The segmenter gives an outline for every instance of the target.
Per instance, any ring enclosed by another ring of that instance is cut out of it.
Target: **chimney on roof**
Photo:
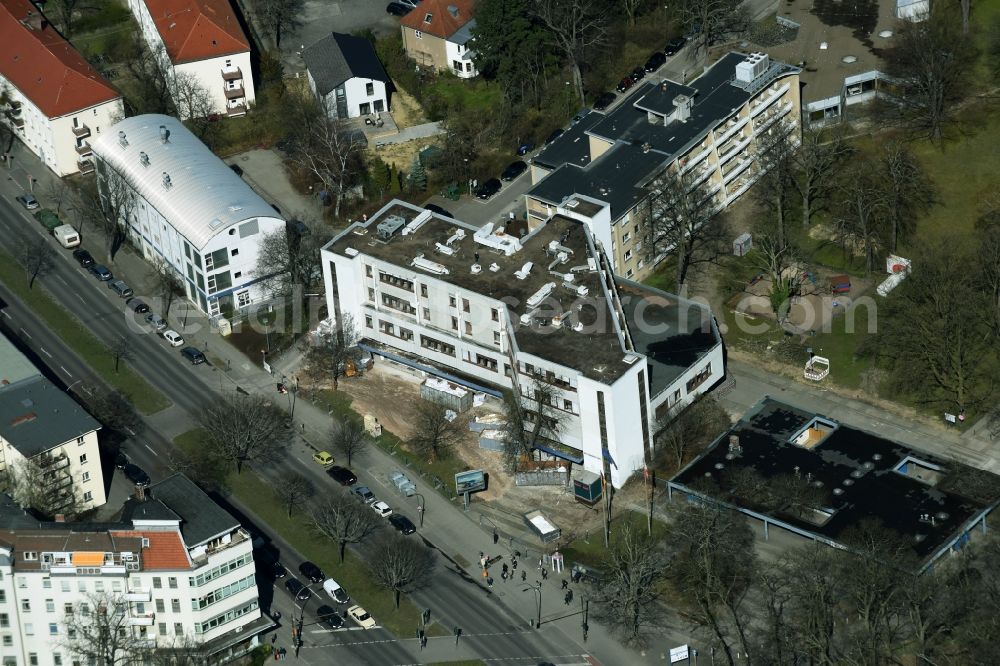
[[[673,103],[675,110],[672,115],[673,119],[683,122],[687,120],[690,117],[693,104],[692,98],[686,95],[678,95],[673,99]]]
[[[165,170],[162,174],[162,184],[165,189],[169,190],[172,185],[171,179],[168,173]]]
[[[122,129],[118,133],[119,144],[124,148],[128,146],[128,142],[126,134]]]
[[[149,163],[149,159],[148,155],[145,151],[141,151],[139,155],[139,159],[142,166],[148,167]]]
[[[165,125],[160,125],[159,128],[161,143],[168,143],[169,139],[170,132]]]
[[[65,521],[65,514],[59,513],[54,515],[54,522],[60,523],[64,523]]]
[[[660,85],[660,88],[662,92],[666,92],[667,91],[669,87],[669,83],[667,80],[663,80]]]
[[[447,9],[450,14],[455,18],[457,19],[459,15],[459,10],[457,6],[453,5],[448,5]]]
[[[25,17],[22,21],[23,24],[30,29],[37,30],[42,30],[47,24],[40,12],[29,9]]]

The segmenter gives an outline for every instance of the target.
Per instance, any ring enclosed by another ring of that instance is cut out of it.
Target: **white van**
[[[76,247],[80,245],[80,237],[77,231],[70,225],[62,225],[53,229],[52,234],[64,248],[70,248]]]
[[[323,584],[323,588],[330,598],[337,603],[342,604],[347,603],[350,599],[349,595],[346,592],[334,579],[330,578],[325,580]]]

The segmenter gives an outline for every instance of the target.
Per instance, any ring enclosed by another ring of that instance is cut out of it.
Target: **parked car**
[[[650,56],[644,66],[645,72],[653,72],[660,68],[666,61],[666,55],[661,52],[656,52]]]
[[[124,470],[129,463],[129,459],[127,455],[123,452],[119,452],[116,456],[115,463],[115,467],[120,470]]]
[[[416,526],[407,517],[397,513],[395,513],[388,518],[391,525],[402,534],[407,535],[414,533],[416,530]]]
[[[528,168],[525,162],[521,160],[513,162],[505,168],[501,175],[501,180],[506,181],[512,181],[525,172]]]
[[[146,322],[152,326],[154,330],[161,331],[167,328],[167,323],[161,316],[155,313],[148,313],[145,318]]]
[[[122,279],[116,279],[118,280],[113,280],[108,283],[108,287],[116,292],[120,296],[118,297],[127,298],[133,296],[134,292]]]
[[[124,468],[124,476],[137,486],[145,487],[149,485],[151,481],[148,474],[138,466],[131,463],[127,463]]]
[[[16,199],[25,209],[29,210],[33,210],[39,208],[39,204],[35,198],[32,194],[24,194],[16,197]]]
[[[384,518],[391,516],[393,512],[387,503],[383,501],[377,500],[368,505],[379,515]]]
[[[348,614],[352,620],[365,630],[377,627],[377,623],[363,607],[356,605],[348,608]]]
[[[293,577],[289,577],[284,585],[286,589],[296,600],[303,601],[307,600],[312,596],[312,592],[300,581]]]
[[[342,586],[340,586],[333,578],[329,578],[324,581],[323,586],[324,590],[331,599],[337,603],[344,604],[350,601],[350,598]]]
[[[357,482],[357,477],[350,469],[335,465],[328,468],[326,472],[329,476],[339,483],[344,486],[351,486]]]
[[[643,79],[646,75],[646,70],[642,67],[637,67],[632,71],[631,76],[633,83],[637,83]]]
[[[623,93],[630,89],[635,83],[630,76],[628,76],[621,79],[616,89],[619,93]]]
[[[150,313],[150,307],[144,301],[136,297],[126,300],[126,305],[136,313],[141,314]]]
[[[242,177],[243,173],[244,173],[242,168],[239,165],[235,164],[230,164],[229,167],[235,174],[241,177]]]
[[[482,200],[487,200],[500,191],[502,185],[500,180],[496,178],[491,178],[478,187],[475,192],[476,197]]]
[[[426,203],[424,208],[444,217],[453,218],[454,216],[447,210],[442,207],[432,203]]]
[[[617,97],[616,93],[610,92],[605,92],[597,97],[594,103],[593,108],[598,111],[604,111],[612,104]]]
[[[412,8],[416,8],[421,1],[422,0],[395,0],[405,6]]]
[[[368,504],[376,500],[375,496],[367,486],[356,486],[351,491],[356,497],[365,503]]]
[[[523,156],[535,148],[535,143],[532,141],[526,141],[517,148],[516,153],[519,156]]]
[[[414,8],[407,5],[405,5],[400,2],[395,1],[389,3],[386,7],[386,12],[391,15],[401,17],[409,13]]]
[[[161,332],[162,337],[173,347],[179,347],[183,345],[185,341],[181,335],[172,329],[168,329]]]
[[[326,577],[322,570],[316,565],[309,561],[304,561],[298,568],[300,573],[312,583],[317,583],[325,580]]]
[[[556,128],[545,140],[546,145],[550,144],[564,134],[565,130],[561,128]]]
[[[77,260],[81,267],[85,268],[89,268],[96,263],[90,252],[82,248],[79,248],[73,252],[74,259]]]
[[[103,265],[98,264],[94,264],[89,267],[90,272],[100,281],[109,281],[114,278],[113,274],[108,268]]]
[[[272,576],[276,580],[283,578],[287,575],[287,570],[279,561],[275,561],[270,564],[269,570]]]
[[[672,56],[678,53],[688,41],[685,37],[679,36],[668,41],[664,51],[665,56]]]
[[[327,605],[323,605],[318,608],[316,612],[320,622],[330,629],[338,629],[342,627],[344,622],[344,619],[340,613],[333,608]]]
[[[181,349],[181,354],[194,365],[202,364],[206,362],[206,359],[203,353],[195,347],[188,346]]]
[[[332,465],[334,462],[334,457],[329,452],[325,451],[318,451],[313,454],[312,459],[318,464],[325,466]]]

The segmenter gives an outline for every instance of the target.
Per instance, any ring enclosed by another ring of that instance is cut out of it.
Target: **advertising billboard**
[[[485,474],[483,470],[471,470],[455,474],[455,480],[457,493],[461,494],[481,491],[486,489]]]

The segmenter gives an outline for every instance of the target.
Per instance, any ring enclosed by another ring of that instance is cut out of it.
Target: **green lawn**
[[[0,252],[0,281],[34,311],[63,342],[77,353],[106,383],[126,394],[137,410],[146,415],[160,411],[170,405],[169,400],[151,386],[139,375],[130,368],[126,360],[121,361],[118,373],[114,368],[114,361],[108,348],[88,331],[85,326],[53,300],[43,289],[44,276],[37,280],[33,289],[28,289],[28,280],[17,262],[8,254]]]
[[[374,582],[362,557],[348,550],[343,564],[339,560],[338,546],[325,537],[318,535],[311,530],[308,516],[301,510],[294,510],[290,518],[268,482],[249,470],[245,470],[242,474],[230,473],[225,481],[229,492],[293,547],[328,574],[344,584],[353,598],[372,614],[381,625],[401,637],[411,636],[420,623],[420,610],[404,595],[399,609],[395,609],[393,595]],[[203,445],[204,432],[196,429],[178,436],[173,443],[186,452]],[[437,633],[444,629],[434,629],[430,635],[444,635]]]
[[[599,567],[608,552],[605,548],[602,528],[598,528],[587,535],[578,538],[567,546],[560,548],[560,552],[564,555],[568,566],[579,563],[592,567]],[[647,531],[647,515],[638,512],[631,511],[617,514],[612,521],[611,544],[615,543],[620,536],[622,527],[627,524],[634,530],[644,533]],[[658,540],[666,538],[668,532],[666,523],[653,519],[653,537]]]

